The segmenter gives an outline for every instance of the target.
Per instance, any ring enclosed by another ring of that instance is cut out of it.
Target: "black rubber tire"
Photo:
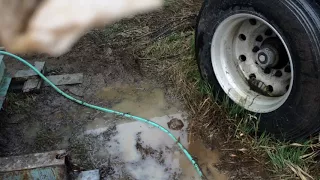
[[[310,136],[320,130],[320,32],[320,9],[318,1],[306,0],[210,0],[206,0],[203,4],[201,11],[198,17],[196,33],[196,54],[199,67],[202,77],[212,85],[215,95],[218,91],[221,97],[226,95],[220,86],[213,71],[210,52],[211,43],[215,30],[224,19],[232,15],[239,13],[249,13],[260,17],[268,22],[276,28],[279,33],[283,36],[286,43],[289,47],[293,59],[294,79],[293,88],[286,102],[278,109],[270,113],[261,114],[260,125],[260,132],[265,131],[272,133],[278,138],[292,139],[303,138]]]

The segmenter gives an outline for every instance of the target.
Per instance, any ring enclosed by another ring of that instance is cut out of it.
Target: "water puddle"
[[[119,120],[113,116],[107,116],[105,117],[96,119],[87,125],[84,135],[94,135],[99,140],[108,139],[103,143],[96,142],[98,147],[93,147],[98,150],[93,156],[98,159],[107,158],[108,160],[104,166],[108,166],[108,170],[105,176],[108,179],[120,179],[157,180],[178,179],[189,180],[200,179],[192,164],[188,160],[175,143],[167,134],[156,128],[146,124],[137,121]],[[153,121],[168,129],[168,124],[173,119],[181,121],[183,126],[175,130],[170,130],[173,135],[178,138],[181,142],[197,160],[208,179],[226,180],[227,176],[219,172],[214,166],[219,160],[218,152],[209,150],[197,139],[188,139],[188,133],[187,131],[188,123],[185,116],[176,107],[172,107],[165,99],[164,92],[160,89],[152,89],[144,88],[138,89],[135,87],[126,87],[125,89],[117,88],[113,89],[111,88],[105,89],[98,95],[102,98],[110,100],[121,100],[113,108],[121,111],[148,118]],[[112,133],[106,133],[113,129]]]
[[[121,101],[112,107],[115,110],[124,112],[136,115],[141,117],[148,118],[157,117],[162,116],[168,114],[173,114],[178,112],[178,109],[174,106],[170,105],[165,99],[165,94],[163,90],[159,88],[154,88],[147,85],[143,85],[139,86],[129,86],[111,87],[105,88],[100,92],[98,93],[98,97],[104,100],[109,101]]]
[[[188,150],[193,156],[197,158],[197,162],[202,170],[207,179],[226,180],[228,179],[227,175],[219,171],[214,165],[218,163],[219,163],[219,153],[217,150],[213,150],[213,151],[205,147],[201,140],[197,138],[193,139],[190,139],[189,142]],[[190,168],[190,164],[189,167],[187,162],[187,167],[183,167],[184,170],[188,170],[189,171],[185,171],[184,175],[188,176],[188,172],[189,172],[193,171],[187,169]]]

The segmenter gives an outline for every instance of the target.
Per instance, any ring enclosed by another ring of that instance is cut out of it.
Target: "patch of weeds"
[[[190,35],[192,35],[192,33],[186,33],[183,32],[179,33],[173,33],[170,35],[156,42],[149,46],[143,51],[143,55],[148,57],[151,59],[164,59],[174,57],[178,57],[176,56],[181,55],[184,53],[189,53],[186,51],[190,50]]]
[[[257,157],[261,159],[265,159],[266,163],[266,168],[273,173],[277,175],[285,175],[288,179],[297,177],[301,179],[306,179],[311,178],[311,174],[315,176],[317,175],[317,172],[313,171],[312,170],[316,163],[313,159],[317,153],[319,155],[319,148],[314,147],[320,147],[320,143],[318,140],[314,142],[308,141],[301,144],[297,143],[276,141],[273,136],[265,132],[261,133],[258,132],[258,126],[260,121],[259,117],[249,114],[246,116],[236,120],[238,123],[235,129],[234,137],[238,139],[243,144],[248,144],[248,147],[252,149],[253,153]]]
[[[171,83],[175,83],[175,81],[184,81],[187,80],[181,77],[187,74],[191,77],[194,75],[195,71],[188,71],[191,69],[187,67],[191,66],[197,67],[192,64],[180,64],[180,61],[191,62],[190,59],[193,59],[193,56],[189,53],[191,49],[190,46],[193,39],[193,32],[182,32],[180,33],[174,33],[164,38],[159,39],[159,40],[152,44],[151,44],[140,52],[141,59],[143,59],[141,66],[142,71],[148,76],[154,77],[154,74],[157,74],[157,77],[161,77],[158,81],[164,81],[169,84]],[[187,68],[178,67],[182,65]],[[181,72],[180,68],[186,71]],[[179,61],[176,59],[179,58]]]
[[[7,96],[8,105],[5,110],[6,110],[7,113],[12,114],[21,114],[28,113],[32,108],[35,104],[35,97],[31,96],[33,95],[28,95],[20,93],[8,93]]]
[[[307,146],[303,147],[299,147],[293,148],[292,147],[280,146],[281,147],[276,147],[271,149],[267,149],[266,151],[270,159],[270,161],[273,165],[277,171],[283,170],[287,168],[288,166],[287,162],[291,162],[291,163],[301,167],[303,167],[307,164],[306,163],[302,158],[307,152],[308,148]]]
[[[228,111],[228,115],[232,118],[243,118],[247,119],[248,118],[244,118],[249,114],[249,112],[245,110],[245,109],[238,105],[232,102],[232,101],[228,96],[224,96],[224,97],[221,103],[220,103],[226,110],[227,113]]]
[[[205,81],[201,79],[196,76],[195,79],[197,79],[198,83],[198,90],[201,94],[211,96],[213,97],[212,90],[211,86]]]
[[[195,0],[165,0],[164,3],[164,5],[165,9],[166,9],[173,12],[178,15],[183,14],[189,12],[189,13],[195,11],[197,13],[200,7],[198,7],[202,4],[198,2],[202,2],[201,1],[195,2]],[[186,9],[185,11],[181,11],[181,9]]]
[[[276,173],[282,172],[284,174],[294,173],[294,177],[295,176],[301,179],[313,179],[311,175],[315,177],[317,176],[319,172],[316,172],[318,168],[317,162],[314,161],[314,158],[319,155],[319,150],[315,151],[314,147],[318,146],[318,150],[320,146],[319,144],[314,144],[311,142],[307,142],[303,144],[293,143],[286,143],[280,142],[276,143],[274,142],[270,142],[274,145],[271,147],[263,147],[267,153],[270,163],[274,166],[273,171]]]
[[[234,136],[238,139],[244,144],[249,144],[254,153],[256,157],[264,158],[267,162],[267,168],[273,173],[277,175],[283,175],[290,179],[297,177],[301,179],[313,179],[311,175],[316,176],[320,173],[313,169],[317,166],[317,162],[313,159],[320,154],[319,153],[320,143],[318,139],[311,141],[307,141],[303,143],[297,143],[277,141],[273,136],[265,132],[261,133],[258,133],[258,125],[260,121],[259,118],[253,115],[249,115],[237,121],[238,122]]]

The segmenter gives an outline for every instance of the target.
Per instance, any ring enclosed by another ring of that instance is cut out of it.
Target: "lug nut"
[[[277,77],[281,77],[282,76],[282,72],[278,70],[277,72],[276,70],[275,76]]]
[[[285,67],[285,72],[290,73],[291,71],[291,67],[289,65]]]
[[[267,58],[265,54],[264,53],[260,53],[258,57],[258,58],[260,62],[260,63],[265,64],[267,60]]]
[[[271,73],[271,69],[269,68],[265,68],[264,71],[265,74],[270,74]]]

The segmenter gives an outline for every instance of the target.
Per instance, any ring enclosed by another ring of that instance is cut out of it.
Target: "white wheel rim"
[[[267,22],[261,18],[257,16],[249,14],[241,13],[229,17],[220,23],[215,32],[212,40],[211,49],[211,57],[213,69],[217,79],[224,92],[235,102],[239,105],[250,111],[258,113],[268,113],[274,111],[283,105],[288,98],[292,89],[293,81],[293,65],[289,49],[279,32]],[[267,58],[268,60],[268,67],[261,63]],[[263,41],[259,43],[260,39],[259,35],[262,36]],[[277,65],[276,61],[286,65]],[[257,52],[256,47],[262,48]],[[270,49],[272,43],[276,45]],[[278,52],[276,53],[268,53],[271,52]],[[277,41],[278,44],[273,43]]]

